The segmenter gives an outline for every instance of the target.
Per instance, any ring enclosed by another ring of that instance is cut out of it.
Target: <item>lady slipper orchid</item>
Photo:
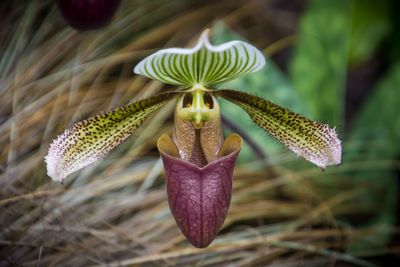
[[[254,122],[297,154],[323,168],[329,165],[339,164],[341,160],[341,144],[334,130],[325,124],[315,122],[259,97],[235,90],[212,90],[211,85],[230,80],[260,69],[265,65],[265,60],[261,52],[251,45],[241,41],[232,41],[216,46],[211,45],[208,39],[208,31],[204,31],[195,47],[189,49],[179,48],[163,49],[147,57],[135,67],[134,72],[165,83],[183,86],[182,90],[164,93],[142,100],[127,105],[77,123],[55,139],[51,145],[46,159],[48,174],[54,180],[63,181],[66,176],[98,160],[122,142],[138,128],[149,115],[173,99],[177,100],[174,117],[174,122],[172,138],[165,133],[158,139],[157,146],[162,158],[167,179],[167,192],[170,209],[181,231],[195,247],[207,247],[212,241],[224,222],[231,201],[233,168],[243,141],[238,134],[232,134],[224,140],[222,133],[220,108],[216,97],[222,97],[240,106]]]

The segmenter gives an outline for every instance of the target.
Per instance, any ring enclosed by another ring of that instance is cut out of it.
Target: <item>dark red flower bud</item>
[[[117,10],[120,4],[120,0],[58,0],[57,3],[60,10],[63,16],[69,25],[79,30],[85,30],[96,29],[106,25],[111,21],[111,19]]]
[[[242,144],[242,139],[237,134],[232,134],[225,141],[216,160],[203,167],[200,167],[188,161],[180,159],[178,150],[176,146],[168,135],[164,135],[159,138],[158,147],[162,158],[167,179],[167,190],[169,206],[178,226],[189,241],[195,246],[201,248],[207,247],[211,243],[223,224],[230,204],[232,188],[232,179],[235,162]]]

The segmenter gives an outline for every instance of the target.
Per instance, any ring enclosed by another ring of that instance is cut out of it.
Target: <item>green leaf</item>
[[[127,105],[77,123],[56,138],[51,145],[46,159],[48,175],[54,180],[62,182],[66,176],[101,159],[105,154],[109,152],[122,142],[138,128],[150,114],[157,110],[167,103],[168,101],[179,93],[175,92],[170,92],[145,99]]]
[[[359,64],[370,58],[375,50],[382,41],[389,33],[390,28],[389,13],[389,0],[383,0],[379,1],[373,0],[353,0],[352,11],[351,35],[349,53],[349,63],[352,65]]]
[[[294,86],[300,94],[302,99],[310,112],[308,115],[325,122],[336,125],[341,125],[343,113],[344,84],[346,75],[347,58],[350,40],[351,10],[351,1],[345,0],[330,1],[316,0],[311,0],[305,14],[302,18],[298,40],[290,66],[290,72]]]
[[[237,88],[261,97],[268,98],[273,102],[278,103],[284,106],[301,113],[307,113],[305,108],[297,92],[293,88],[286,77],[273,61],[266,57],[266,67],[255,73],[250,74],[228,82],[218,85],[217,88]],[[241,131],[246,133],[260,150],[270,155],[281,152],[282,148],[275,139],[265,134],[261,128],[257,127],[255,123],[248,119],[248,115],[243,112],[241,108],[230,102],[220,98],[220,104],[223,116],[231,121],[233,119],[238,122],[235,126],[239,128]],[[243,38],[230,30],[228,27],[221,22],[217,22],[212,28],[213,36],[212,40],[218,44],[231,40],[243,40]],[[243,147],[239,156],[239,161],[245,161],[254,157],[254,153],[249,146],[249,144],[245,142]]]
[[[214,94],[222,97],[236,104],[246,111],[253,121],[278,140],[286,145],[289,149],[313,163],[323,168],[329,165],[335,165],[341,163],[341,149],[340,140],[337,138],[335,130],[328,127],[328,125],[312,121],[300,115],[290,111],[271,102],[250,94],[245,93],[233,90],[217,90]]]
[[[371,162],[384,160],[388,161],[397,159],[400,154],[400,148],[399,144],[400,136],[400,117],[398,111],[400,104],[400,63],[397,63],[386,76],[380,82],[365,102],[359,113],[355,119],[349,138],[354,144],[351,153],[346,153],[344,162],[359,161],[367,161]],[[352,251],[359,251],[377,248],[382,248],[390,239],[392,233],[388,230],[395,225],[398,202],[397,200],[399,186],[396,177],[396,173],[387,169],[381,170],[362,170],[351,175],[352,181],[359,187],[368,183],[371,189],[367,191],[356,200],[360,205],[371,206],[377,206],[378,213],[373,216],[369,220],[365,220],[365,226],[378,228],[381,231],[377,234],[366,235],[354,242],[350,249]],[[393,165],[393,169],[397,168]]]
[[[206,29],[202,34],[194,47],[189,49],[181,48],[172,48],[161,50],[145,58],[134,68],[134,72],[165,83],[175,85],[182,85],[190,87],[197,86],[207,86],[213,84],[219,83],[237,78],[248,73],[254,72],[262,68],[265,64],[265,60],[261,52],[251,45],[241,41],[232,41],[216,46],[211,45],[208,39],[208,32]]]

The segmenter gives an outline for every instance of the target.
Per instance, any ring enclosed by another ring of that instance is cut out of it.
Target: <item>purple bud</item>
[[[99,28],[108,24],[118,8],[121,0],[58,0],[57,3],[60,10],[64,18],[68,23],[71,26],[79,30],[86,30],[95,29]]]
[[[164,165],[167,181],[167,190],[169,206],[178,226],[189,241],[195,246],[201,248],[207,247],[211,243],[223,224],[230,204],[232,188],[232,179],[235,162],[239,152],[242,141],[240,137],[235,135],[224,142],[229,143],[226,147],[225,152],[216,160],[203,167],[200,167],[188,161],[183,160],[176,157],[177,150],[174,149],[171,139],[167,135],[163,135],[159,140],[158,145]]]

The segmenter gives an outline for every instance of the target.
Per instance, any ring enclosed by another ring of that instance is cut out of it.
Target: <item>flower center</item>
[[[201,129],[205,122],[215,119],[216,116],[219,116],[219,110],[214,109],[214,102],[212,96],[208,93],[206,88],[201,87],[197,87],[192,89],[189,93],[184,96],[182,100],[182,107],[177,114],[181,120],[184,120],[192,122],[194,129]]]
[[[199,166],[203,166],[217,159],[217,156],[223,142],[220,115],[220,111],[218,103],[215,97],[205,88],[199,86],[190,90],[178,100],[175,112],[173,139],[178,148],[181,159],[187,160]]]

